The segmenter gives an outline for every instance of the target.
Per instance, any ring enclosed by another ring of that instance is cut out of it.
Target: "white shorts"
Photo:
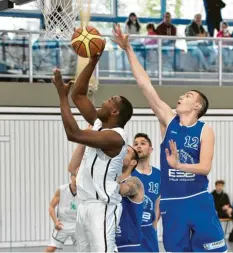
[[[76,241],[75,228],[75,224],[71,226],[65,226],[64,224],[64,228],[62,230],[58,231],[55,229],[53,231],[51,240],[49,246],[54,247],[58,249],[62,250],[65,243],[70,236],[71,238],[74,246],[76,249]]]
[[[78,207],[77,212],[77,224],[76,228],[77,250],[79,252],[114,252],[115,248],[115,233],[121,216],[122,210],[121,203],[117,205],[108,205],[102,202],[81,202]]]

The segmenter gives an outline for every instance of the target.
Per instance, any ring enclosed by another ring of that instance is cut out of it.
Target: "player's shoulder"
[[[161,174],[161,172],[160,168],[159,168],[152,166],[152,174],[159,175]]]
[[[214,132],[213,128],[209,125],[205,123],[204,123],[201,134],[201,140],[206,139],[211,139],[209,138],[213,139],[215,138],[214,136]]]
[[[67,189],[69,186],[69,184],[64,184],[59,187],[60,191]]]
[[[137,177],[136,176],[132,176],[126,181],[131,182],[137,185],[138,188],[144,188],[142,181]]]

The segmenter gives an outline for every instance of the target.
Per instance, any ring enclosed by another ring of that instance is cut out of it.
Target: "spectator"
[[[192,55],[196,57],[198,62],[199,62],[201,68],[208,71],[212,71],[212,66],[216,59],[216,54],[211,44],[210,44],[206,41],[200,41],[194,40],[196,41],[190,41],[186,44],[188,44],[188,49],[191,53]],[[208,35],[207,33],[202,25],[202,15],[197,13],[194,17],[194,19],[191,24],[186,27],[185,32],[186,36],[207,37]]]
[[[232,42],[230,41],[223,41],[222,44],[222,52],[223,62],[226,67],[228,67],[232,64],[233,56],[231,48],[228,46],[232,45]],[[220,27],[220,31],[218,32],[217,37],[231,38],[231,34],[228,29],[228,23],[223,21],[222,20]]]
[[[147,30],[147,35],[156,35],[156,30],[154,24],[150,23],[149,23],[146,28]],[[144,42],[145,45],[152,45],[157,44],[157,40],[156,39],[148,38],[149,39],[145,39]]]
[[[192,36],[203,37],[207,37],[207,33],[202,25],[202,15],[200,14],[196,14],[194,17],[194,19],[191,24],[186,27],[185,32],[186,36]]]
[[[138,34],[140,33],[141,27],[138,19],[135,13],[130,13],[130,14],[127,21],[126,20],[125,33],[132,34]]]
[[[206,15],[206,20],[209,34],[212,38],[214,35],[214,31],[216,28],[219,32],[220,28],[220,24],[222,20],[221,9],[225,7],[225,3],[221,0],[204,0],[204,3]]]
[[[225,183],[223,180],[219,180],[215,182],[215,187],[216,189],[212,192],[213,198],[214,196],[215,208],[217,212],[219,218],[228,218],[229,216],[227,212],[226,211],[226,206],[230,206],[230,201],[228,195],[223,191]]]
[[[163,22],[162,22],[157,26],[156,33],[159,35],[176,36],[176,28],[171,22],[171,14],[168,12],[166,12],[163,17]]]

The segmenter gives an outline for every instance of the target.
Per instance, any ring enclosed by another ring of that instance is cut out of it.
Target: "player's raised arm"
[[[77,107],[82,115],[89,124],[93,125],[95,120],[97,119],[97,112],[94,106],[87,96],[88,92],[89,82],[100,56],[96,56],[96,57],[91,58],[88,64],[87,65],[80,74],[79,76],[75,82],[74,87],[72,94],[72,99],[74,103]],[[104,50],[104,46],[102,50],[103,51]],[[105,47],[105,42],[104,45]]]
[[[71,160],[69,164],[68,170],[71,174],[72,175],[76,176],[77,174],[82,161],[86,146],[81,144],[79,144],[76,148],[72,155],[72,156]]]
[[[162,124],[166,126],[174,115],[171,109],[165,102],[161,100],[158,94],[152,85],[150,79],[148,75],[139,62],[128,40],[128,34],[123,34],[123,33],[119,25],[115,25],[115,31],[113,31],[114,37],[113,41],[114,40],[126,53],[134,76],[138,85],[142,90],[144,95],[147,99],[151,108]]]
[[[113,157],[119,154],[124,144],[124,140],[122,138],[120,134],[115,131],[109,130],[103,131],[81,130],[78,125],[72,114],[69,103],[68,98],[70,87],[69,85],[64,84],[60,71],[57,68],[54,72],[53,82],[56,86],[60,101],[61,114],[64,126],[68,140],[74,142],[86,145],[95,148],[99,148],[103,150],[108,156]]]

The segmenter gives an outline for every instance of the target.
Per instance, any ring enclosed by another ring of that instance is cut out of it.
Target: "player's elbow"
[[[49,215],[50,215],[55,211],[53,207],[53,206],[50,205],[49,210]]]
[[[74,166],[70,165],[69,164],[68,171],[71,175],[76,175],[78,170],[80,166],[80,164],[78,164],[76,168]]]
[[[67,137],[68,141],[75,142],[77,141],[72,132],[68,131],[70,132],[67,132]]]
[[[79,140],[78,139],[79,134],[78,130],[74,129],[66,129],[66,133],[68,141],[74,142],[78,143]]]
[[[84,97],[86,97],[86,95],[83,95],[79,94],[78,90],[76,91],[74,90],[71,95],[72,100],[75,105],[77,105],[81,102]]]
[[[201,165],[201,171],[200,169],[201,173],[199,173],[205,176],[207,176],[209,173],[211,169],[211,164],[205,164]]]
[[[140,76],[136,79],[137,81],[137,83],[140,88],[145,89],[148,85],[149,83],[150,85],[150,79],[148,78],[140,77]]]

